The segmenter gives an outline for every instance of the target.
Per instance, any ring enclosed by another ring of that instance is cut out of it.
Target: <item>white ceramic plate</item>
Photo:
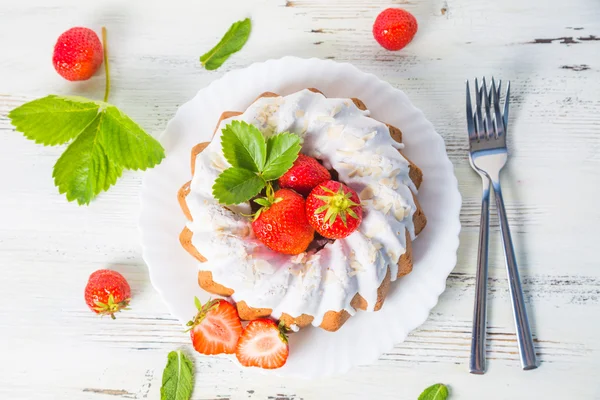
[[[316,87],[329,97],[357,97],[363,100],[375,118],[401,128],[405,145],[405,154],[422,169],[425,178],[417,197],[428,219],[428,226],[414,242],[414,271],[393,284],[382,310],[373,313],[359,312],[334,334],[311,327],[290,336],[290,356],[285,367],[268,373],[307,378],[339,375],[354,366],[372,363],[382,354],[404,340],[409,333],[423,323],[445,288],[446,278],[455,266],[460,227],[459,216],[461,201],[452,165],[447,156],[443,140],[423,114],[412,105],[404,93],[373,75],[362,72],[350,64],[321,60],[286,57],[254,64],[244,69],[233,71],[212,83],[179,109],[161,139],[168,155],[160,165],[144,175],[142,191],[140,226],[144,259],[148,266],[152,283],[164,300],[172,314],[184,323],[195,314],[193,296],[204,300],[209,297],[197,284],[197,262],[181,247],[178,237],[186,222],[177,202],[177,190],[190,179],[190,150],[197,143],[210,140],[216,123],[221,113],[226,110],[243,111],[261,92],[270,91],[285,95],[309,87]]]

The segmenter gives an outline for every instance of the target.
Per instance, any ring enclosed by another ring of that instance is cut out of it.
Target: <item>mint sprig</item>
[[[443,384],[439,383],[431,386],[425,389],[418,398],[418,400],[446,400],[449,394],[447,386]]]
[[[53,168],[54,182],[61,194],[65,193],[68,201],[77,201],[80,205],[87,204],[101,192],[107,190],[114,185],[124,169],[143,170],[154,167],[165,157],[164,150],[158,141],[148,134],[137,124],[115,106],[106,102],[109,91],[110,82],[106,52],[106,32],[103,28],[106,77],[105,101],[95,101],[83,97],[50,95],[24,104],[12,110],[8,115],[14,127],[27,138],[45,146],[61,145],[71,142]]]
[[[262,171],[266,162],[267,148],[262,132],[253,126],[241,121],[233,121],[222,130],[222,147],[223,153],[226,159],[233,167],[245,169],[254,172]]]
[[[265,141],[263,134],[255,126],[242,121],[233,121],[222,130],[221,143],[224,156],[231,166],[218,176],[213,186],[213,196],[222,204],[227,205],[238,204],[249,200],[258,194],[266,186],[268,182],[279,178],[291,167],[298,156],[301,148],[298,136],[287,132],[274,135]]]
[[[248,39],[251,31],[251,20],[247,17],[246,19],[233,23],[226,33],[216,46],[200,57],[200,61],[207,70],[214,70],[218,68],[234,53],[240,50],[244,45]]]
[[[193,362],[180,350],[176,351],[171,351],[168,355],[168,361],[163,373],[161,391],[161,400],[190,400],[193,389],[194,379]]]

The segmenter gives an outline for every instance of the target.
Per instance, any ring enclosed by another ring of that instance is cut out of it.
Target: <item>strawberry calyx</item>
[[[279,336],[283,343],[288,343],[288,338],[287,334],[291,331],[290,330],[283,322],[284,321],[279,321],[278,325],[279,335]]]
[[[272,184],[269,182],[267,182],[266,187],[266,196],[257,198],[253,200],[253,201],[261,206],[257,211],[257,212],[251,215],[254,221],[259,217],[262,212],[267,210],[274,204],[281,202],[284,199],[280,197],[275,198],[275,193]]]
[[[352,192],[345,192],[341,185],[336,193],[334,191],[324,186],[319,187],[328,194],[326,195],[315,195],[314,197],[324,202],[325,204],[315,210],[315,215],[326,211],[323,221],[331,225],[334,223],[338,216],[340,217],[344,225],[347,226],[347,220],[348,216],[355,219],[359,219],[358,215],[351,208],[361,205],[351,200]]]
[[[125,299],[120,302],[115,302],[113,294],[110,294],[106,303],[98,301],[94,302],[96,306],[92,309],[101,315],[110,315],[112,320],[116,319],[114,314],[123,310],[127,310],[128,304],[129,306],[130,298]]]
[[[193,298],[198,312],[194,317],[194,318],[186,323],[189,328],[184,332],[188,332],[201,323],[204,319],[208,313],[216,307],[217,307],[220,301],[219,299],[210,299],[203,305],[197,297]]]

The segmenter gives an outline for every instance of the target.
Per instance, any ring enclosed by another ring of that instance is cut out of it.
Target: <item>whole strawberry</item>
[[[259,367],[265,369],[276,369],[281,367],[286,363],[289,353],[289,349],[288,340],[283,327],[276,324],[273,320],[267,319],[257,319],[250,322],[243,331],[236,348],[236,356],[241,365],[248,367]]]
[[[97,35],[93,30],[83,27],[75,27],[68,30],[59,36],[54,48],[53,59],[53,64],[57,72],[66,79],[72,81],[86,80],[93,76],[103,62],[103,47]]]
[[[314,238],[314,230],[309,223],[305,214],[305,201],[303,197],[291,189],[280,189],[274,192],[270,184],[267,188],[267,197],[253,200],[262,206],[252,224],[253,231],[260,241],[273,250],[281,253],[293,255],[303,253]]]
[[[417,21],[412,14],[405,10],[397,8],[388,8],[380,13],[375,20],[373,27],[373,33],[374,37],[379,44],[387,50],[396,51],[401,49],[411,42],[417,31],[418,27]]]
[[[303,154],[299,154],[293,165],[284,175],[279,178],[279,184],[281,188],[287,188],[292,189],[304,196],[308,195],[312,189],[320,183],[331,179],[331,176],[328,170],[315,159]]]
[[[91,274],[85,289],[85,300],[90,309],[99,314],[104,315],[110,315],[112,319],[115,319],[115,313],[119,312],[127,307],[130,301],[131,294],[129,285],[125,278],[119,273],[115,271],[106,269],[102,269]]]
[[[360,204],[360,200],[356,192],[347,186],[337,181],[330,180],[319,185],[312,190],[306,200],[306,215],[310,223],[317,232],[324,237],[332,239],[340,239],[346,237],[356,230],[362,221],[362,208]]]
[[[196,297],[195,301],[198,312],[194,319],[186,324],[190,327],[190,336],[195,350],[202,354],[211,355],[224,353],[229,354],[235,353],[236,346],[239,338],[242,332],[242,325],[236,307],[223,299],[211,300],[202,305]]]

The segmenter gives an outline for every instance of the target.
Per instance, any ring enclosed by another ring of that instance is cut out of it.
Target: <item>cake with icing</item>
[[[201,143],[193,148],[191,160],[192,180],[184,185],[178,193],[180,205],[188,220],[180,236],[181,245],[198,260],[198,282],[203,289],[213,294],[233,298],[242,320],[271,316],[293,329],[313,325],[332,332],[338,329],[358,310],[377,311],[382,307],[391,283],[412,271],[412,256],[411,243],[426,225],[426,218],[415,196],[423,178],[421,170],[403,155],[402,133],[399,129],[371,118],[365,105],[357,98],[328,98],[316,89],[306,89],[286,96],[265,92],[243,112],[225,111],[218,122],[211,142]],[[294,256],[278,253],[268,248],[254,236],[249,215],[252,211],[250,202],[224,207],[213,196],[212,187],[219,174],[229,166],[221,150],[221,131],[232,119],[255,125],[266,137],[279,132],[288,132],[298,135],[302,147],[301,152],[318,160],[344,183],[359,193],[363,211],[363,220],[358,229],[346,238],[317,243],[305,252]]]

